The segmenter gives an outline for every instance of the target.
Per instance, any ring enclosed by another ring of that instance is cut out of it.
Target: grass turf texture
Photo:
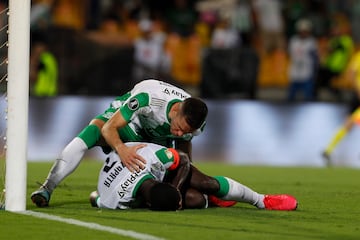
[[[210,175],[224,175],[235,179],[261,193],[288,193],[296,196],[299,202],[298,210],[291,212],[258,210],[254,207],[244,203],[240,203],[230,208],[217,208],[171,212],[155,212],[147,210],[101,210],[90,207],[88,197],[90,192],[95,190],[98,173],[101,163],[93,161],[83,161],[77,170],[69,177],[55,190],[48,208],[36,208],[31,202],[30,193],[38,188],[37,181],[42,182],[52,163],[28,163],[27,210],[36,211],[59,216],[137,232],[167,239],[265,239],[269,240],[290,239],[360,239],[360,203],[359,170],[344,168],[291,168],[238,166],[215,163],[200,163],[196,164],[202,171]],[[59,222],[4,211],[0,211],[0,226],[2,239],[50,239],[54,240],[103,239],[133,239],[114,234]]]

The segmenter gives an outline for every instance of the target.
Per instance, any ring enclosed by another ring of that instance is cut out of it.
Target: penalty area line
[[[23,212],[18,212],[18,213],[43,219],[51,220],[65,223],[79,226],[87,228],[92,230],[96,230],[103,231],[123,236],[129,237],[140,240],[164,240],[164,238],[160,238],[152,235],[144,234],[129,230],[125,230],[102,225],[96,223],[90,222],[84,222],[79,220],[68,218],[61,217],[54,215],[47,214],[33,211],[21,211]]]

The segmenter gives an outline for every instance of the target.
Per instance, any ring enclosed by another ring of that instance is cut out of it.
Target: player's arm
[[[189,176],[190,170],[190,160],[187,154],[181,151],[177,151],[179,160],[177,161],[179,161],[178,165],[174,171],[176,171],[175,177],[172,179],[171,184],[180,190],[182,188],[183,184],[188,176]]]
[[[175,141],[175,147],[176,149],[181,151],[187,154],[190,161],[191,163],[192,159],[192,145],[191,140],[187,140],[177,139]]]
[[[124,144],[119,135],[118,130],[126,126],[128,123],[122,115],[120,110],[117,110],[114,114],[104,125],[101,132],[103,137],[106,141],[119,155],[121,160],[126,167],[132,172],[138,171],[144,168],[144,164],[146,163],[145,159],[136,153],[138,149],[144,147],[146,144],[141,144],[129,147]]]

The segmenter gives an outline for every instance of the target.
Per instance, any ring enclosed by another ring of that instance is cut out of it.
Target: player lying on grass
[[[159,210],[174,210],[176,205],[179,208],[206,208],[208,205],[208,196],[215,196],[221,199],[231,201],[248,203],[260,209],[277,210],[295,210],[297,207],[297,202],[295,198],[289,195],[284,194],[278,195],[266,195],[260,194],[232,179],[223,176],[215,177],[206,176],[191,164],[187,154],[177,150],[150,143],[146,143],[145,147],[138,149],[137,153],[146,159],[146,165],[144,169],[134,173],[130,172],[121,162],[119,156],[115,152],[111,152],[100,172],[98,182],[97,191],[91,193],[90,200],[92,206],[103,208],[116,209],[123,209],[139,207],[148,207]],[[171,187],[164,187],[169,183],[159,184],[164,181],[168,181],[174,189],[170,190]],[[139,143],[125,143],[129,146]],[[157,186],[157,195],[153,188]],[[177,191],[179,198],[175,197]],[[168,200],[170,203],[165,204]]]

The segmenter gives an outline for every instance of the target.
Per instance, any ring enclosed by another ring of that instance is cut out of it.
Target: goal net
[[[5,147],[6,141],[5,143],[6,137],[6,103],[7,75],[7,71],[8,37],[8,4],[3,2],[0,6],[0,159],[1,163],[0,174],[1,178],[0,187],[1,192],[0,193],[0,207],[2,210],[5,206]]]

